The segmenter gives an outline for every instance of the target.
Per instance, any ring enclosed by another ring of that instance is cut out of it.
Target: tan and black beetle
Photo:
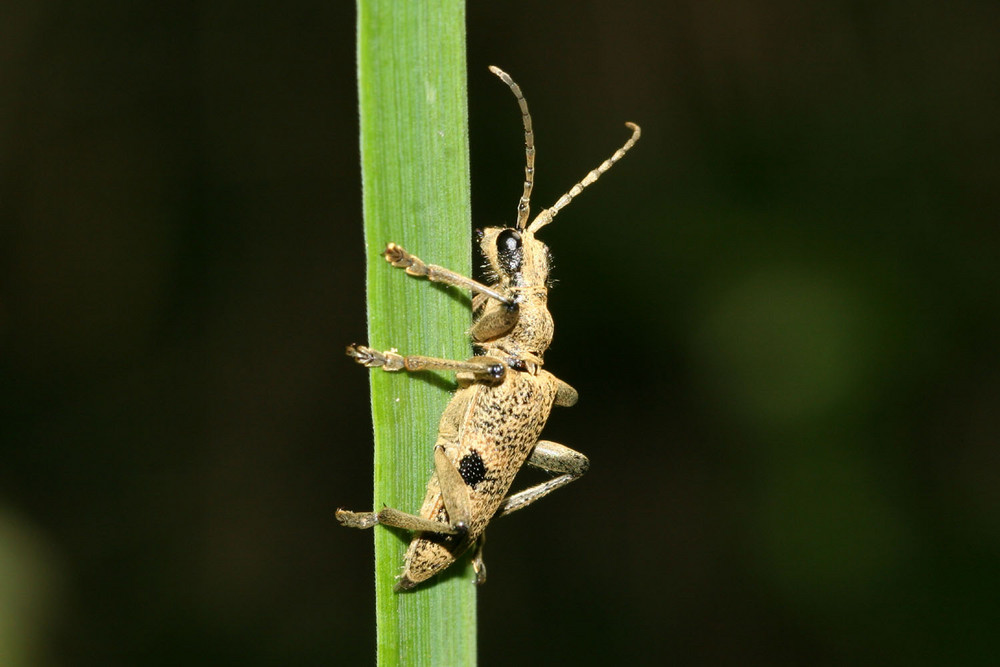
[[[524,125],[526,162],[524,187],[514,227],[485,229],[479,242],[493,278],[489,286],[443,268],[427,264],[392,242],[383,252],[387,261],[409,274],[472,291],[475,321],[469,333],[479,354],[466,361],[402,355],[393,350],[381,352],[359,345],[348,346],[347,353],[368,368],[380,367],[386,371],[454,370],[460,386],[443,413],[434,450],[434,469],[419,516],[388,507],[376,512],[337,511],[337,519],[347,527],[368,528],[379,523],[415,532],[406,554],[404,569],[397,582],[397,590],[410,589],[448,567],[472,545],[476,546],[473,562],[479,584],[486,580],[482,555],[485,528],[492,519],[520,509],[582,476],[590,466],[586,456],[558,443],[538,439],[553,405],[570,406],[577,402],[577,391],[542,368],[543,356],[553,337],[553,322],[547,307],[549,251],[534,235],[626,153],[640,137],[640,128],[626,122],[633,134],[621,148],[528,224],[535,154],[531,117],[518,85],[504,71],[492,66],[490,70],[509,86],[519,103]],[[515,475],[525,463],[555,475],[552,479],[507,496]]]

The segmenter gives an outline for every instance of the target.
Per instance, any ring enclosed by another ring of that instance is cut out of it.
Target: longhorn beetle
[[[364,366],[391,372],[435,370],[455,372],[459,387],[443,413],[434,450],[434,469],[419,516],[388,507],[370,512],[337,511],[337,520],[346,527],[368,528],[380,523],[414,532],[396,590],[408,590],[443,570],[475,544],[473,563],[478,584],[487,578],[482,556],[485,528],[491,519],[517,511],[585,474],[590,464],[584,455],[558,443],[537,439],[554,405],[571,406],[577,402],[577,390],[542,368],[543,356],[553,337],[553,320],[547,309],[549,250],[534,235],[585,189],[621,159],[640,137],[640,127],[626,122],[633,135],[614,154],[528,223],[534,172],[535,151],[531,117],[519,86],[500,68],[489,67],[512,91],[521,110],[525,139],[525,179],[514,226],[480,231],[480,246],[492,278],[489,286],[418,258],[392,242],[383,251],[386,261],[410,275],[472,291],[475,319],[470,333],[477,355],[464,361],[400,354],[394,349],[382,352],[360,345],[348,345],[347,354]],[[549,480],[508,496],[515,475],[525,463],[555,475]]]

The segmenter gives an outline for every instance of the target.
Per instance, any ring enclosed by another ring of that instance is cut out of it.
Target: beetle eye
[[[521,236],[516,230],[510,229],[505,229],[498,234],[497,239],[497,248],[499,253],[512,253],[521,247]]]
[[[498,234],[496,242],[498,260],[504,271],[510,274],[516,273],[520,270],[523,254],[521,236],[515,229],[505,229]]]

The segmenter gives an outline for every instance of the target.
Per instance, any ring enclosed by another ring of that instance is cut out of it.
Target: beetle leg
[[[419,355],[401,355],[393,348],[387,351],[381,352],[362,345],[353,344],[346,347],[346,354],[352,357],[360,364],[369,368],[381,367],[384,371],[391,372],[404,370],[409,372],[430,371],[450,371],[458,373],[471,373],[474,380],[494,384],[498,384],[503,381],[506,371],[506,366],[496,358],[485,356],[476,356],[464,361],[438,358]]]
[[[481,294],[509,306],[514,306],[513,298],[502,294],[492,288],[460,274],[436,265],[426,263],[400,246],[394,243],[389,243],[383,253],[384,258],[396,268],[403,268],[409,276],[424,277],[433,282],[438,282],[471,291],[475,294]]]
[[[386,525],[416,532],[428,532],[451,535],[462,535],[466,533],[471,514],[468,488],[461,476],[460,472],[448,458],[443,447],[439,445],[435,449],[435,468],[441,490],[442,497],[450,522],[446,523],[403,512],[390,507],[385,507],[377,512],[356,512],[340,509],[336,511],[336,518],[343,526],[361,529],[370,528],[378,524]]]
[[[452,526],[464,530],[468,525],[471,515],[469,489],[456,466],[448,457],[443,446],[439,445],[434,449],[435,470],[440,487],[442,500]]]
[[[557,477],[531,487],[507,497],[501,504],[496,517],[504,516],[527,506],[555,490],[566,485],[582,476],[589,468],[589,461],[586,456],[563,445],[551,441],[539,440],[527,461],[527,465],[552,473],[562,473]]]
[[[341,509],[336,510],[336,517],[339,522],[346,527],[363,529],[370,528],[378,524],[400,528],[416,532],[430,532],[453,535],[462,534],[465,530],[464,526],[455,526],[400,511],[390,507],[386,507],[377,512],[354,512]]]
[[[518,322],[520,315],[519,307],[515,304],[511,306],[502,306],[484,311],[475,322],[469,332],[474,342],[480,343],[496,339],[509,332]]]
[[[557,389],[554,404],[560,406],[567,407],[575,405],[578,400],[578,394],[577,390],[567,383],[557,378],[552,378],[555,380]]]
[[[476,574],[476,585],[483,585],[486,581],[486,567],[483,558],[483,553],[485,542],[485,532],[478,537],[471,560],[473,568]]]

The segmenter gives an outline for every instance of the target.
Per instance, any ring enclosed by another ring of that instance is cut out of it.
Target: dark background
[[[538,146],[535,209],[549,204],[626,139],[625,120],[641,123],[644,137],[630,155],[543,231],[556,259],[551,306],[558,329],[546,366],[581,390],[578,407],[555,412],[545,435],[589,454],[593,468],[585,479],[490,530],[490,583],[479,594],[481,664],[991,665],[1000,647],[1000,417],[998,206],[1000,202],[1000,5],[994,2],[729,2],[472,2],[467,10],[473,205],[476,226],[511,222],[522,179],[522,136],[514,99],[486,68],[500,64],[522,85],[533,110]],[[343,356],[344,344],[365,339],[353,4],[340,1],[118,3],[40,1],[4,7],[0,43],[0,656],[5,665],[369,665],[374,648],[370,537],[337,528],[333,508],[370,503],[371,441],[366,376]]]

